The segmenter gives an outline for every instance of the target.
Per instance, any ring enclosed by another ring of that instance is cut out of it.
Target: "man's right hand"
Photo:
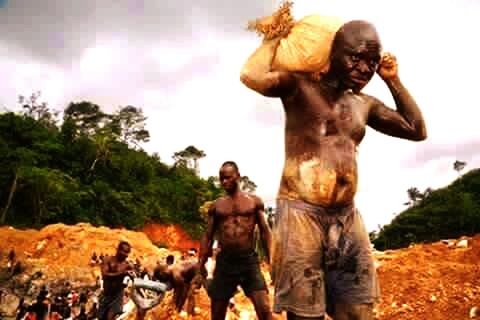
[[[386,81],[398,78],[398,66],[396,58],[393,54],[389,53],[384,53],[381,59],[377,72],[381,78],[385,81]]]
[[[124,264],[120,264],[120,266],[118,266],[117,272],[121,274],[129,275],[128,274],[129,272],[133,272],[134,271],[134,267],[131,264],[127,263],[122,263]]]

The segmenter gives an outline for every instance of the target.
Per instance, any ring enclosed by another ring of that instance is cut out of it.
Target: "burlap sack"
[[[332,42],[336,32],[344,24],[340,18],[315,14],[307,16],[296,22],[293,18],[290,10],[292,3],[286,2],[271,16],[259,19],[253,22],[249,23],[249,29],[255,31],[261,35],[266,39],[272,39],[278,37],[282,37],[272,65],[273,69],[280,70],[312,72],[324,72],[328,69],[329,63],[329,58]]]

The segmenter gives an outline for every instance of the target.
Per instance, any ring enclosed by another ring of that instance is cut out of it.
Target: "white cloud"
[[[190,61],[192,54],[188,54],[184,48],[184,50],[172,49],[167,45],[163,45],[163,46],[152,49],[151,54],[153,59],[157,65],[160,70],[169,72],[177,70],[185,65]]]
[[[18,95],[30,96],[33,92],[42,91],[41,101],[47,101],[53,104],[59,103],[62,99],[65,88],[65,75],[64,71],[53,66],[35,62],[28,59],[24,59],[20,60],[7,58],[0,62],[0,66],[2,73],[3,80],[0,84],[0,91],[5,104],[11,109],[13,104],[16,104]]]
[[[112,65],[115,54],[114,50],[110,47],[105,45],[101,45],[99,46],[91,47],[86,49],[82,58],[79,64],[81,75],[86,79],[92,79],[97,80],[101,76],[105,75],[109,70]]]

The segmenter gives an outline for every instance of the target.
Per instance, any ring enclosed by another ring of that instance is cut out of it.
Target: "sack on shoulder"
[[[324,72],[328,70],[330,53],[333,40],[336,33],[344,23],[341,19],[337,17],[315,14],[307,16],[296,22],[291,13],[292,2],[285,2],[278,10],[269,17],[265,17],[249,23],[248,29],[255,31],[266,39],[272,39],[278,37],[282,37],[274,59],[272,67],[277,70],[282,70],[306,72]]]

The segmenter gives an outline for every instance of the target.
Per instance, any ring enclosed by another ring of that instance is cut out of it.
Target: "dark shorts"
[[[111,296],[101,295],[99,301],[99,306],[97,316],[99,320],[107,319],[107,316],[109,311],[114,315],[118,315],[123,313],[123,302],[124,292],[122,289],[117,295]]]
[[[273,229],[272,264],[272,279],[275,287],[274,302],[274,312],[288,311],[304,317],[316,317],[324,315],[328,311],[333,310],[335,305],[344,304],[356,305],[367,304],[372,305],[379,299],[379,288],[370,245],[370,241],[361,216],[354,206],[347,207],[334,211],[300,201],[286,200],[277,200],[276,218]]]
[[[221,252],[217,255],[215,270],[211,281],[208,286],[208,293],[211,299],[225,301],[229,300],[236,293],[237,286],[241,286],[242,289],[247,296],[256,291],[267,290],[267,286],[260,268],[258,256],[253,250],[248,252],[239,252],[235,253],[231,252],[227,253]]]

